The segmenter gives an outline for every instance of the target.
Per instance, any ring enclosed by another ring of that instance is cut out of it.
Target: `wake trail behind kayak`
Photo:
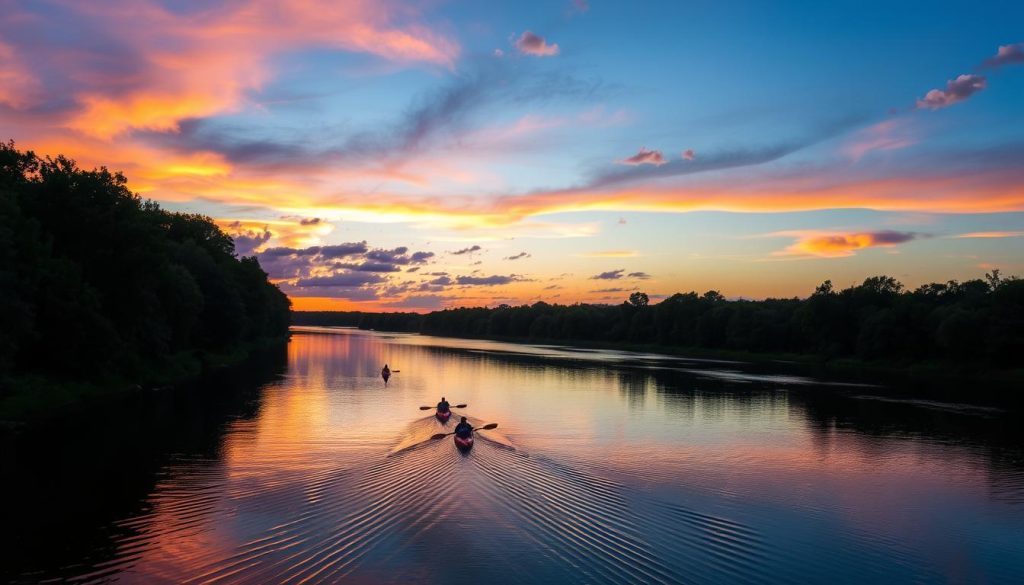
[[[410,423],[396,445],[390,451],[391,456],[437,441],[445,442],[450,445],[452,441],[451,436],[443,439],[432,439],[433,435],[440,433],[453,433],[459,417],[467,416],[468,422],[475,428],[483,426],[491,422],[463,414],[454,414],[447,423],[441,423],[434,414],[430,415]],[[514,450],[515,446],[509,438],[497,429],[474,432],[475,441],[485,440],[502,447]]]
[[[178,505],[181,491],[170,485],[161,505],[178,509],[192,520],[179,528],[183,531],[216,533],[220,522],[237,514],[238,506],[252,500],[259,507],[234,522],[237,540],[214,540],[209,547],[185,551],[158,544],[175,542],[177,529],[170,529],[158,543],[140,544],[129,557],[132,571],[147,575],[164,574],[171,583],[308,583],[345,581],[375,583],[451,581],[437,573],[454,559],[458,562],[459,582],[493,580],[498,574],[505,583],[533,583],[538,574],[559,583],[677,583],[691,580],[693,568],[736,578],[752,576],[747,565],[728,571],[729,558],[749,560],[737,551],[757,552],[758,535],[726,518],[707,518],[661,504],[641,505],[628,487],[595,471],[557,459],[557,453],[525,453],[500,432],[479,431],[475,448],[465,454],[456,449],[450,437],[431,441],[429,436],[454,429],[454,423],[441,424],[432,415],[410,422],[392,451],[363,452],[356,461],[341,461],[295,483],[277,486],[253,483],[252,492],[225,499],[212,493],[200,510]],[[74,577],[72,581],[99,582],[130,567],[117,565]],[[696,546],[715,554],[701,555],[698,564],[672,557],[692,555]],[[188,554],[188,573],[174,573],[177,555]],[[651,546],[650,535],[667,540],[672,546]],[[134,528],[142,534],[153,529],[144,522]],[[490,422],[470,417],[475,427]]]

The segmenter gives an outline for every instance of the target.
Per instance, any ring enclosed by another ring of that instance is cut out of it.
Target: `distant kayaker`
[[[391,375],[391,371],[388,366],[389,365],[385,364],[381,372],[381,375],[385,382],[387,383],[387,382]]]
[[[455,436],[463,439],[467,439],[472,436],[473,428],[468,422],[466,417],[462,417],[460,422],[455,428]]]
[[[437,405],[437,411],[441,413],[445,413],[450,411],[450,405],[446,398],[442,397],[440,402]]]

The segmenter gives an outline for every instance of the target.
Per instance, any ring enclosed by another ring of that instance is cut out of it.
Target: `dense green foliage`
[[[235,258],[233,241],[207,217],[168,212],[128,191],[125,177],[103,168],[86,172],[64,157],[42,159],[30,152],[20,152],[11,144],[0,144],[0,307],[0,380],[24,376],[81,381],[144,378],[182,356],[201,361],[205,355],[232,353],[263,340],[287,336],[290,301],[269,281],[255,258]]]
[[[526,307],[462,308],[427,313],[417,321],[408,313],[394,318],[405,329],[440,335],[659,345],[673,347],[775,353],[796,353],[831,358],[854,358],[906,363],[928,361],[984,363],[1002,367],[1019,367],[1024,350],[1024,280],[1002,278],[996,270],[985,279],[925,285],[908,292],[893,277],[872,277],[858,285],[837,292],[828,280],[805,299],[727,300],[718,292],[675,294],[654,305],[644,293],[634,293],[623,305],[552,305],[541,302]],[[364,316],[344,324],[386,330],[387,318],[368,319]],[[304,320],[310,324],[318,321],[312,315]]]

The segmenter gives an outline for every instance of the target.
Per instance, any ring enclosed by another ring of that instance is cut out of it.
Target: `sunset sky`
[[[0,138],[45,155],[67,154],[86,167],[103,165],[127,174],[130,188],[172,210],[206,213],[235,236],[239,254],[255,255],[299,309],[425,310],[452,306],[560,302],[620,302],[636,289],[653,299],[679,291],[718,289],[728,297],[806,296],[825,278],[842,287],[876,274],[893,275],[911,287],[930,281],[978,278],[993,268],[1024,276],[1024,3],[760,2],[399,2],[335,0],[220,2],[113,0],[101,2],[0,0]]]

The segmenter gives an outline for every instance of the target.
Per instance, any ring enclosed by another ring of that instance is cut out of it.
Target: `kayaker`
[[[440,402],[437,405],[437,412],[444,413],[449,412],[450,408],[450,405],[446,398],[442,397]]]
[[[381,372],[382,377],[386,380],[386,379],[390,377],[391,373],[389,366],[385,364]]]
[[[456,436],[463,439],[467,439],[472,436],[473,428],[467,420],[467,417],[462,417],[460,422],[455,428],[454,432]]]

